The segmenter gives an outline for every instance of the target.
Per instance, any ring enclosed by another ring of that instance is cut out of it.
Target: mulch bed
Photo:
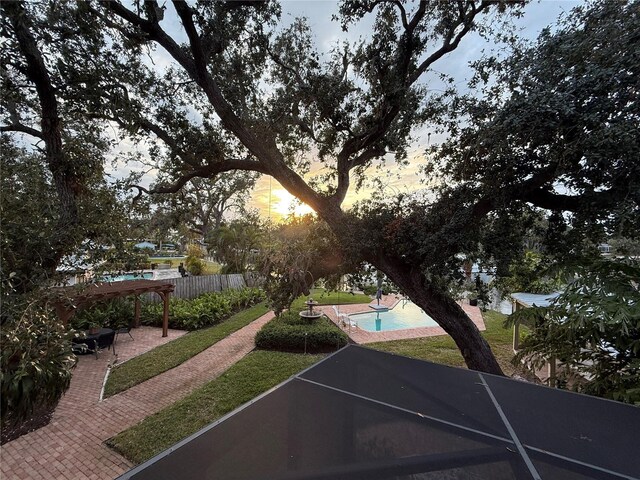
[[[0,430],[0,444],[4,444],[16,439],[21,436],[36,430],[46,425],[50,422],[52,416],[55,409],[55,404],[54,406],[43,408],[34,413],[30,418],[23,422],[16,424],[10,422]]]

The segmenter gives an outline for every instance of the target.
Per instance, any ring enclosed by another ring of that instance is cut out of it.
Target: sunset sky
[[[351,27],[349,33],[344,33],[337,22],[330,21],[332,14],[337,13],[337,2],[330,0],[290,0],[281,2],[283,9],[283,23],[288,24],[295,17],[303,16],[307,17],[314,33],[319,51],[327,51],[336,41],[347,40],[353,41],[370,33],[370,21]],[[418,169],[426,160],[424,153],[428,143],[438,143],[443,139],[434,134],[430,135],[428,127],[424,127],[421,131],[415,133],[416,139],[409,152],[410,166],[398,169],[392,159],[388,164],[388,171],[383,180],[390,195],[424,188],[419,184]],[[274,222],[278,222],[292,212],[296,214],[308,213],[312,210],[305,205],[296,205],[296,200],[275,181],[265,176],[259,180],[252,194],[249,207],[257,209],[264,218],[270,217]],[[471,73],[469,62],[478,59],[483,52],[490,53],[499,47],[488,43],[477,35],[473,34],[465,37],[458,48],[438,62],[437,70],[452,75],[458,87],[463,89]],[[534,40],[543,28],[553,24],[562,12],[568,12],[580,2],[565,0],[548,0],[527,4],[523,17],[515,21],[522,37]],[[119,177],[131,170],[145,171],[144,181],[147,185],[153,181],[153,171],[148,171],[139,164],[132,163],[126,164],[123,160],[119,160],[114,167],[114,176]],[[357,193],[352,187],[343,205],[348,207],[358,200],[369,197],[373,191],[366,187]],[[169,33],[179,39],[184,35],[177,20],[164,19],[163,25]],[[155,65],[161,67],[170,61],[168,56],[161,48],[151,54]],[[123,142],[118,147],[120,154],[135,149],[127,142]],[[312,165],[311,172],[306,179],[318,173],[320,166]],[[371,176],[383,174],[378,170],[371,169]]]
[[[337,11],[337,3],[329,0],[305,1],[282,1],[285,22],[287,17],[306,16],[309,20],[321,49],[327,48],[333,43],[342,39],[356,39],[366,31],[366,25],[361,25],[344,35],[337,22],[331,22],[331,14]],[[273,221],[278,222],[293,211],[295,215],[313,211],[307,206],[298,204],[295,198],[282,188],[278,182],[262,176],[253,192],[249,206],[258,209],[263,217],[270,217]],[[428,128],[424,128],[422,132],[418,132],[418,140],[410,151],[410,166],[399,169],[389,162],[390,174],[385,180],[389,194],[412,191],[423,187],[419,184],[418,169],[426,160],[424,153],[428,140],[433,143],[442,140],[435,135],[428,137]],[[521,35],[526,38],[535,39],[541,30],[555,21],[562,12],[568,12],[580,2],[573,1],[547,0],[526,5],[524,16],[516,21],[517,27],[521,29]],[[476,35],[465,37],[458,49],[450,54],[438,64],[438,69],[454,76],[459,86],[464,85],[470,75],[469,62],[480,57],[483,50],[490,51],[492,46]],[[361,199],[368,198],[371,194],[371,188],[365,188],[357,193],[352,187],[343,205],[348,206]],[[380,173],[372,170],[372,176]]]

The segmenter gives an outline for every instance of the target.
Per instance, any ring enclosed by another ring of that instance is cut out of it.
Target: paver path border
[[[133,467],[128,461],[105,445],[104,441],[185,396],[199,386],[216,378],[255,347],[254,338],[259,329],[275,316],[269,312],[178,366],[101,402],[98,402],[105,371],[113,357],[102,353],[99,360],[89,356],[82,357],[72,379],[71,387],[57,407],[49,424],[0,447],[0,476],[3,480],[24,479],[44,480],[55,479],[113,479]],[[152,336],[143,327],[134,331],[135,341],[119,340],[117,349],[120,359],[142,353],[143,339],[148,337],[153,347],[179,336],[185,332],[170,330],[169,337],[162,340],[156,328]]]

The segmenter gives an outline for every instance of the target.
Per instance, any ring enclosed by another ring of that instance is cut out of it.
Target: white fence
[[[165,282],[175,284],[175,289],[171,296],[179,298],[190,299],[209,292],[219,292],[228,289],[238,289],[257,286],[260,284],[260,279],[254,274],[247,274],[244,276],[241,274],[227,274],[229,275],[213,274],[215,275],[192,276],[181,278],[175,278],[163,280]],[[142,296],[145,301],[156,303],[161,300],[158,294],[149,293]]]

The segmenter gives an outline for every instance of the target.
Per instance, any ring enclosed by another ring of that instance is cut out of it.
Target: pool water
[[[128,280],[132,280],[153,279],[153,272],[146,272],[141,274],[139,273],[127,273],[120,275],[106,275],[102,277],[102,281],[107,282],[115,282]]]
[[[439,325],[419,307],[413,303],[401,301],[391,310],[380,312],[373,312],[350,315],[351,320],[357,323],[358,328],[368,331],[386,331],[406,329],[423,327],[438,326]]]

